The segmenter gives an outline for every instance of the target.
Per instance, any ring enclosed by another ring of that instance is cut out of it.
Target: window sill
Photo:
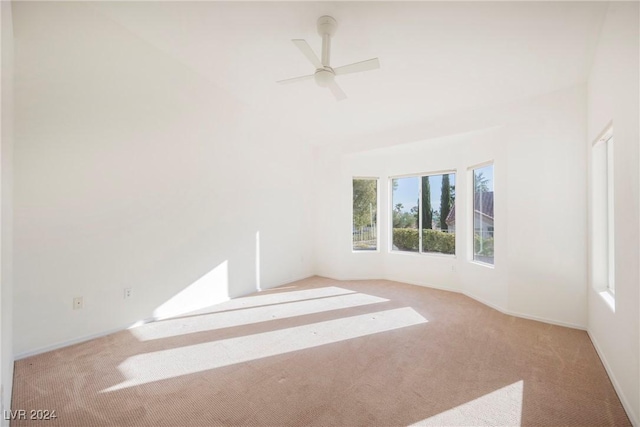
[[[601,298],[603,299],[607,306],[611,309],[614,314],[615,312],[615,296],[608,290],[603,290],[605,291],[600,291],[598,292]]]
[[[495,269],[495,265],[476,260],[470,260],[469,262],[472,264],[491,269]]]
[[[453,254],[434,253],[428,252],[414,252],[394,250],[389,250],[389,254],[408,255],[408,256],[425,257],[423,256],[429,257],[442,258],[449,259],[456,259],[457,255]]]

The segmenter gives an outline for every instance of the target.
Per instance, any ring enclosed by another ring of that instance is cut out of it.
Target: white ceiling
[[[250,106],[252,112],[274,120],[286,121],[286,127],[316,143],[412,124],[437,116],[509,102],[585,82],[607,4],[602,2],[343,2],[261,2],[257,3],[171,2],[117,2],[113,3],[90,3],[93,7],[157,48],[185,64]],[[304,37],[319,55],[321,41],[315,29],[316,18],[327,13],[337,19],[339,26],[333,41],[332,65],[337,66],[376,57],[380,58],[381,70],[339,77],[339,83],[350,98],[337,103],[327,90],[318,88],[313,81],[283,86],[275,84],[276,80],[312,73],[313,68],[289,40]]]

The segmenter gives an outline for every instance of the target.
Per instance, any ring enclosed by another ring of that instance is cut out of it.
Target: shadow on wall
[[[13,406],[20,409],[56,408],[56,423],[86,425],[420,425],[551,424],[559,420],[582,425],[629,424],[626,417],[585,332],[506,316],[459,294],[388,282],[338,282],[318,277],[220,304],[209,313],[168,319],[16,362]],[[13,425],[29,425],[29,421],[17,421]]]

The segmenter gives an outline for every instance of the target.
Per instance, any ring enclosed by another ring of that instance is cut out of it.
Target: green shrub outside
[[[475,254],[478,255],[490,257],[494,256],[494,239],[491,237],[481,239],[479,235],[477,233],[474,237],[474,246]],[[482,246],[481,245],[481,241],[482,239]]]
[[[455,233],[447,233],[442,231],[429,229],[423,229],[423,252],[435,252],[447,254],[455,254]],[[393,228],[393,243],[399,250],[410,251],[419,251],[419,237],[417,229],[409,228]]]
[[[423,251],[428,252],[436,252],[446,254],[455,254],[455,233],[449,233],[437,230],[427,229],[423,229]]]
[[[410,251],[418,251],[419,247],[419,243],[418,230],[410,228],[393,228],[393,243],[399,250]]]
[[[446,254],[455,254],[455,234],[443,232],[438,230],[423,229],[423,252],[436,252]],[[393,228],[393,244],[400,250],[417,252],[419,249],[419,239],[418,230],[413,228]],[[494,239],[489,237],[482,239],[482,251],[481,248],[481,239],[479,235],[474,235],[474,242],[475,254],[490,257],[494,256]]]

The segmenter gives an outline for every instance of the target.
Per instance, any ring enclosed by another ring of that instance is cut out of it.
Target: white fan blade
[[[299,49],[305,56],[314,66],[317,69],[324,68],[321,62],[317,56],[313,51],[306,41],[302,39],[295,39],[291,41],[299,48]]]
[[[347,97],[343,90],[339,87],[335,81],[332,81],[328,86],[328,87],[333,94],[337,101],[340,101],[346,99]]]
[[[282,84],[287,84],[296,82],[311,79],[315,76],[313,74],[311,75],[307,75],[293,78],[277,81],[277,83]]]
[[[380,68],[379,58],[374,58],[367,60],[363,61],[338,67],[333,69],[336,75],[341,75],[350,73],[361,72]]]

